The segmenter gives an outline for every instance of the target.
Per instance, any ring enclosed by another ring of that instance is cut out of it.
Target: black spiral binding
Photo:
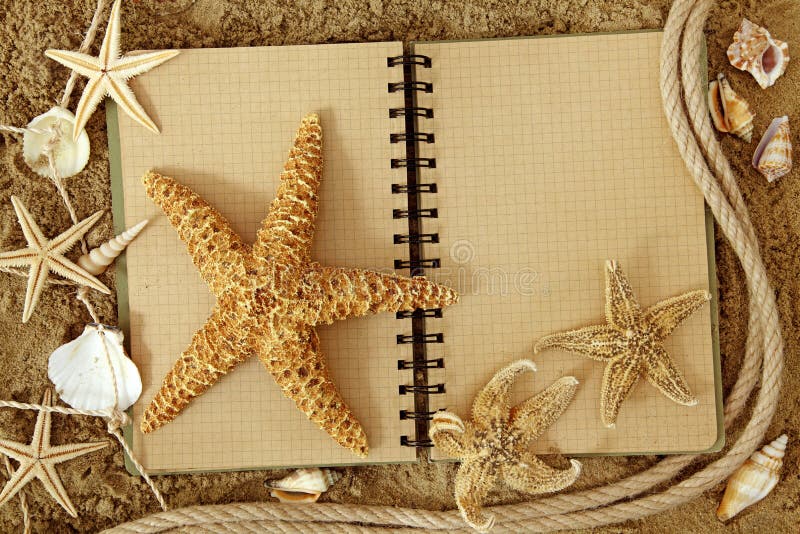
[[[421,55],[404,55],[387,58],[387,67],[401,66],[403,70],[403,81],[388,84],[388,92],[393,93],[402,91],[404,96],[404,107],[388,109],[390,118],[404,117],[405,131],[390,134],[390,143],[405,143],[405,158],[391,158],[390,169],[405,169],[405,183],[392,183],[392,194],[406,195],[408,209],[394,209],[392,215],[394,219],[408,219],[408,234],[394,234],[394,243],[408,245],[408,259],[396,259],[393,266],[397,270],[408,269],[411,276],[423,276],[426,269],[440,268],[440,258],[423,258],[421,244],[426,243],[439,243],[439,233],[421,233],[421,219],[438,218],[438,209],[421,207],[424,194],[437,194],[436,183],[421,183],[423,169],[436,169],[436,158],[419,157],[417,147],[420,143],[431,144],[435,142],[434,133],[417,132],[417,121],[433,118],[434,109],[416,106],[416,93],[433,93],[433,84],[415,80],[415,67],[430,68],[432,63],[429,57]],[[433,343],[444,343],[443,333],[427,333],[425,319],[442,318],[442,309],[419,309],[412,311],[401,311],[396,314],[397,319],[412,319],[412,335],[397,335],[397,344],[412,344],[412,360],[397,360],[398,370],[413,370],[413,385],[399,385],[400,395],[414,394],[414,411],[400,410],[400,420],[414,420],[416,437],[400,436],[401,445],[423,449],[431,447],[432,443],[428,438],[428,423],[436,412],[429,409],[429,396],[444,393],[444,384],[428,384],[428,369],[444,368],[444,358],[427,359],[427,345]]]

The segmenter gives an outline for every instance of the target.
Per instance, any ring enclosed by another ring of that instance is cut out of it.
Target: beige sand
[[[670,4],[669,0],[540,0],[501,3],[490,0],[421,2],[372,0],[329,3],[299,0],[286,9],[278,2],[200,0],[183,14],[161,17],[187,0],[138,0],[123,7],[123,49],[266,45],[400,39],[449,39],[618,30],[662,27]],[[770,186],[748,166],[755,142],[748,146],[728,135],[722,142],[735,168],[758,232],[769,273],[777,292],[787,349],[784,394],[769,434],[789,433],[790,443],[781,483],[767,499],[733,519],[733,531],[789,532],[800,520],[800,458],[798,442],[800,390],[800,318],[798,314],[800,258],[797,243],[800,226],[800,169]],[[49,108],[59,96],[68,72],[42,55],[47,47],[76,49],[93,11],[93,1],[87,0],[64,6],[32,1],[9,4],[0,23],[0,56],[4,74],[0,79],[0,123],[20,125]],[[66,288],[47,289],[28,325],[20,323],[24,279],[0,273],[0,398],[35,402],[48,384],[45,364],[52,349],[78,335],[90,317]],[[81,516],[71,520],[36,482],[26,489],[37,532],[94,531],[159,510],[147,487],[124,471],[120,449],[115,446],[60,466],[59,472]],[[729,67],[723,53],[743,15],[768,27],[776,37],[789,41],[792,54],[800,55],[800,4],[795,0],[722,0],[712,14],[707,30],[711,75],[723,68],[736,89],[751,102],[757,114],[756,131],[759,135],[774,116],[787,114],[800,132],[800,68],[797,60],[775,87],[762,91],[750,77]],[[344,469],[345,477],[322,499],[328,501],[453,509],[453,465],[412,465]],[[51,184],[31,172],[22,160],[21,145],[7,135],[0,151],[0,246],[5,251],[25,244],[11,208],[9,195],[20,195],[48,236],[69,227],[69,218]],[[171,506],[269,499],[263,480],[285,472],[250,472],[166,477],[157,480]],[[743,275],[728,244],[717,240],[717,265],[720,284],[721,345],[726,392],[732,386],[743,354],[746,311]],[[104,114],[98,111],[87,126],[94,154],[84,174],[69,180],[69,190],[81,218],[110,203]],[[701,498],[674,511],[609,529],[605,532],[673,532],[677,526],[691,532],[721,532],[726,529],[712,515],[724,488],[721,484]],[[578,487],[592,487],[640,470],[657,461],[656,457],[587,459]],[[91,418],[54,416],[53,443],[97,440],[106,436],[104,422]],[[27,441],[36,414],[5,409],[0,412],[0,437]],[[16,500],[0,509],[0,532],[19,531],[22,517]],[[102,319],[114,324],[116,315],[114,299],[93,296]],[[492,503],[524,501],[522,494],[499,490],[490,497]],[[96,240],[111,233],[110,212],[89,235]],[[113,286],[113,272],[100,278]]]

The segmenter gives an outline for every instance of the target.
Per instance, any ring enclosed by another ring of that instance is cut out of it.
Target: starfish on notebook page
[[[45,52],[46,56],[88,78],[85,88],[76,109],[72,136],[76,140],[91,115],[105,96],[110,96],[131,118],[153,132],[158,133],[158,128],[139,103],[128,85],[128,80],[140,74],[144,73],[178,55],[179,50],[163,50],[125,56],[120,56],[120,16],[121,0],[116,0],[112,8],[108,24],[98,57],[91,56],[82,52],[50,49]]]
[[[38,413],[30,445],[8,440],[0,440],[0,452],[17,461],[19,465],[13,473],[0,494],[0,507],[16,495],[22,487],[35,478],[39,479],[49,494],[73,517],[77,517],[77,512],[59,477],[55,465],[104,448],[109,444],[105,441],[101,442],[59,445],[50,445],[52,412],[42,410]],[[52,395],[49,389],[44,394],[42,405],[51,406]]]
[[[601,418],[606,427],[614,427],[621,406],[639,379],[643,376],[666,396],[677,403],[688,406],[697,405],[697,400],[691,393],[681,372],[677,369],[663,346],[663,340],[682,322],[712,298],[707,290],[697,290],[664,300],[642,311],[635,298],[628,280],[616,261],[606,261],[606,325],[597,325],[545,336],[536,343],[533,352],[537,353],[548,348],[557,348],[583,355],[596,360],[606,362],[601,388]]]
[[[365,432],[337,390],[329,374],[314,326],[379,312],[443,307],[457,302],[457,292],[421,278],[409,278],[353,268],[326,267],[311,260],[311,249],[318,207],[318,190],[322,176],[322,131],[317,114],[304,116],[273,202],[252,246],[241,241],[226,219],[189,188],[153,172],[144,175],[143,181],[148,196],[162,208],[187,248],[201,276],[218,299],[211,316],[167,374],[158,393],[146,409],[141,424],[142,432],[151,432],[175,418],[181,410],[244,359],[257,354],[287,397],[291,398],[308,417],[343,446],[364,457],[368,450]]]
[[[495,517],[482,513],[482,502],[497,480],[501,480],[512,489],[533,494],[549,493],[562,490],[575,482],[581,471],[581,463],[570,459],[571,467],[561,470],[548,466],[529,450],[529,445],[557,420],[570,403],[577,389],[578,381],[573,377],[562,377],[542,392],[512,408],[510,404],[510,390],[516,378],[523,372],[537,370],[533,361],[518,360],[501,369],[477,395],[472,408],[472,421],[464,421],[454,413],[441,411],[434,415],[428,434],[434,445],[446,455],[462,460],[455,478],[456,502],[463,518],[472,527],[482,532],[492,529]]]
[[[79,222],[53,239],[47,239],[20,200],[12,195],[11,200],[28,247],[17,251],[0,252],[0,270],[6,268],[29,267],[27,288],[25,297],[22,320],[24,324],[28,321],[39,299],[50,272],[54,272],[70,280],[108,294],[110,290],[87,271],[64,256],[99,219],[104,214],[102,210]]]

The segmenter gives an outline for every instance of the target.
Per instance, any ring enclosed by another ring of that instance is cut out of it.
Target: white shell
[[[89,136],[83,129],[74,142],[71,134],[76,117],[68,110],[59,106],[55,106],[45,113],[36,117],[28,124],[29,128],[46,131],[46,133],[34,133],[26,130],[23,137],[23,157],[27,165],[34,171],[41,176],[53,178],[44,149],[50,140],[52,135],[49,130],[56,122],[60,122],[60,129],[63,134],[57,142],[54,152],[55,165],[57,170],[62,178],[72,176],[83,170],[89,160],[90,150]]]
[[[763,175],[767,178],[768,182],[772,182],[789,173],[792,168],[792,151],[791,136],[788,116],[784,116],[774,119],[764,134],[753,156],[752,165]]]
[[[125,353],[122,342],[123,336],[122,331],[114,327],[96,324],[89,324],[78,338],[57,348],[50,356],[48,366],[48,376],[53,383],[60,398],[75,409],[100,410],[112,408],[115,402],[115,397],[112,376],[108,363],[110,358],[116,380],[118,396],[117,409],[124,410],[136,402],[142,391],[142,381],[137,367]]]
[[[78,264],[92,275],[98,275],[105,271],[108,266],[112,263],[143,229],[147,224],[149,220],[144,220],[86,254],[82,255],[78,260]]]
[[[341,474],[330,469],[308,468],[303,468],[294,471],[282,479],[267,481],[266,486],[271,489],[271,496],[277,498],[282,502],[300,503],[305,502],[314,502],[332,485],[341,478]]]
[[[725,493],[717,511],[717,516],[721,521],[725,521],[733,517],[745,508],[761,500],[769,494],[778,482],[788,439],[788,435],[784,434],[758,451],[755,451],[729,479]]]
[[[772,86],[781,75],[786,71],[790,58],[787,43],[773,38],[766,29],[755,24],[744,18],[733,38],[733,42],[727,50],[727,55],[731,64],[740,70],[749,72],[756,80],[762,89]]]

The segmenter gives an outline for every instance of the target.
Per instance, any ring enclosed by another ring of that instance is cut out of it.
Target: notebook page
[[[673,403],[642,378],[622,408],[615,429],[606,429],[600,419],[600,389],[604,363],[556,349],[533,355],[533,345],[542,335],[604,322],[604,266],[606,259],[618,259],[643,307],[690,290],[709,288],[708,241],[703,199],[685,168],[663,116],[658,81],[660,32],[548,38],[414,44],[414,52],[432,57],[433,67],[424,73],[435,91],[419,96],[419,105],[434,108],[434,119],[420,121],[420,130],[435,132],[436,144],[421,146],[421,157],[436,157],[436,170],[423,170],[423,180],[438,183],[438,194],[425,197],[425,207],[438,207],[439,218],[431,221],[442,242],[425,246],[425,257],[441,257],[442,269],[430,271],[434,279],[460,289],[462,303],[446,310],[443,319],[428,326],[445,333],[444,344],[430,349],[445,358],[445,370],[431,372],[430,381],[446,383],[446,393],[430,402],[467,417],[474,396],[499,368],[519,358],[533,358],[540,370],[520,377],[512,401],[520,402],[564,375],[573,375],[581,382],[576,397],[562,417],[534,445],[536,451],[584,454],[701,451],[718,445],[718,407],[710,304],[700,309],[668,338],[664,345],[700,403],[692,408]]]
[[[386,57],[402,54],[401,43],[182,50],[181,55],[133,81],[138,99],[162,130],[157,136],[118,112],[125,226],[148,217],[152,222],[127,251],[131,355],[141,370],[145,389],[134,411],[133,449],[148,471],[162,472],[357,463],[362,461],[321,431],[285,397],[256,357],[239,365],[165,427],[145,436],[138,429],[144,411],[170,367],[206,320],[215,302],[167,219],[146,196],[140,179],[151,168],[190,186],[229,219],[244,241],[252,243],[277,189],[279,177],[303,114],[319,112],[323,129],[324,172],[312,259],[325,265],[390,270],[398,252],[391,243],[395,224],[390,213],[397,200],[391,193],[390,157],[402,157],[402,147],[389,144],[389,133],[403,130],[403,119],[389,119],[388,108],[402,106],[402,93],[387,93],[387,84],[402,79],[402,72],[387,67]],[[367,462],[414,461],[415,450],[400,446],[399,435],[410,432],[398,418],[399,409],[413,409],[413,401],[398,397],[398,385],[409,380],[395,365],[399,355],[395,336],[410,329],[410,321],[399,321],[389,313],[335,323],[317,330],[335,383],[365,429],[371,446]]]

